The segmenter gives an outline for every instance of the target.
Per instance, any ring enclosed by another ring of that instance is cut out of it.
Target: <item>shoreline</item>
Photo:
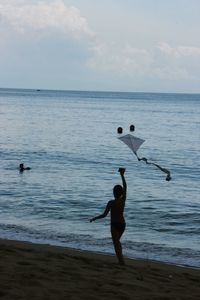
[[[0,296],[2,300],[25,299],[83,299],[142,299],[166,299],[170,300],[179,299],[191,300],[200,299],[200,269],[182,266],[173,265],[155,261],[129,258],[125,257],[126,266],[122,266],[118,265],[116,257],[112,255],[104,254],[99,253],[43,244],[36,244],[28,242],[0,239]]]
[[[0,237],[0,242],[1,240],[19,242],[35,245],[34,244],[43,246],[43,245],[61,248],[66,249],[83,252],[94,253],[101,255],[103,255],[115,257],[115,254],[114,249],[112,243],[111,245],[112,247],[110,251],[106,250],[103,251],[103,250],[97,247],[98,248],[91,249],[91,245],[90,245],[88,250],[87,250],[83,247],[76,247],[76,245],[72,245],[71,242],[69,246],[66,245],[66,243],[56,243],[55,241],[38,239],[38,241],[34,239],[33,240],[28,238],[26,239],[18,239],[10,237]],[[134,256],[126,252],[126,249],[124,249],[124,257],[131,260],[135,260],[147,262],[152,262],[170,265],[175,266],[200,270],[200,265],[189,264],[176,261],[164,260],[160,259],[156,259],[152,257],[139,255]]]

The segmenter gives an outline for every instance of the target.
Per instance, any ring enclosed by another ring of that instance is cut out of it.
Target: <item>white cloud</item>
[[[89,60],[88,64],[91,68],[98,69],[101,71],[115,71],[122,75],[130,75],[134,73],[138,73],[138,76],[142,76],[147,70],[151,64],[152,60],[151,54],[145,49],[141,48],[132,47],[128,44],[121,48],[114,44],[112,45],[106,45],[102,43],[98,43],[91,49],[93,53],[93,57]]]
[[[194,57],[195,56],[200,56],[200,48],[196,47],[187,46],[183,46],[171,47],[169,44],[165,43],[160,43],[158,46],[158,48],[159,50],[167,55],[177,57],[175,58],[180,58],[188,56]]]
[[[166,43],[161,42],[155,50],[156,56],[155,66],[156,64],[155,72],[159,77],[164,79],[179,80],[200,80],[200,48],[196,47],[180,45],[173,47]]]
[[[86,19],[80,15],[80,11],[76,7],[72,6],[66,6],[62,0],[44,1],[38,1],[35,3],[31,3],[28,1],[0,1],[0,19],[12,28],[19,33],[24,34],[31,30],[42,31],[47,31],[52,30],[60,32],[64,34],[68,34],[79,35],[84,34],[90,36],[94,35],[93,34],[89,27]]]
[[[114,72],[116,76],[139,79],[140,78],[151,78],[175,80],[184,80],[182,79],[190,80],[195,79],[200,80],[200,47],[180,46],[173,47],[166,43],[160,43],[151,48],[139,48],[129,45],[124,45],[120,47],[113,45],[107,45],[100,43],[92,48],[93,53],[93,57],[89,60],[88,64],[91,68],[103,72]]]

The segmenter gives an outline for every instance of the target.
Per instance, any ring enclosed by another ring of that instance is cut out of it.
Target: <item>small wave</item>
[[[166,220],[170,218],[177,219],[187,219],[189,218],[193,220],[198,219],[199,221],[200,214],[197,212],[190,212],[184,213],[186,212],[175,213],[171,212],[173,213],[168,213],[164,214],[161,216],[160,217],[160,218],[165,219],[166,219]]]
[[[108,253],[114,253],[111,238],[102,238],[96,239],[92,236],[88,234],[62,234],[54,232],[51,230],[41,231],[28,228],[24,226],[20,226],[12,224],[0,224],[0,237],[2,238],[33,242],[35,243],[48,244],[74,248],[82,250],[87,250]],[[169,247],[163,244],[159,244],[144,242],[139,242],[135,241],[125,240],[124,242],[123,240],[124,254],[131,258],[137,258],[144,259],[161,261],[165,262],[188,266],[200,267],[200,252],[189,248],[181,248]]]

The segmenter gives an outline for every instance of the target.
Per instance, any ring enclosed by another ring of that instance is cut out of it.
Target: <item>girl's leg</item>
[[[111,226],[111,231],[113,243],[116,255],[120,264],[123,265],[125,264],[122,252],[122,246],[120,240],[121,237],[123,233],[123,231],[120,231],[112,227]]]

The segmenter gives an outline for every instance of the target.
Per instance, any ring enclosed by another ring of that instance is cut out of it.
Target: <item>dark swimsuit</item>
[[[111,227],[113,227],[117,230],[120,231],[124,231],[126,227],[126,223],[112,222],[111,223]]]

